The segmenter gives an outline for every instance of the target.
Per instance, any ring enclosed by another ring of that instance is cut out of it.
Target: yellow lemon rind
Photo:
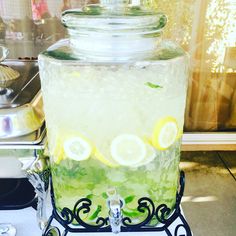
[[[102,163],[107,166],[114,168],[119,166],[119,164],[114,161],[109,160],[103,156],[99,150],[95,148],[94,153],[94,155],[93,156]]]
[[[159,142],[159,136],[163,127],[170,122],[174,123],[175,124],[178,131],[176,136],[175,140],[177,140],[179,135],[179,130],[177,122],[175,118],[170,116],[166,116],[168,117],[161,118],[161,119],[157,121],[156,125],[155,125],[152,137],[152,145],[159,150],[164,151],[162,150],[167,150],[172,144],[166,147],[161,146]]]

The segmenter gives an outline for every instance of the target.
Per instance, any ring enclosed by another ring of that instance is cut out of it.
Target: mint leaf
[[[98,205],[96,210],[95,211],[89,218],[89,220],[93,220],[97,218],[98,214],[101,212],[102,208],[102,206],[100,205]]]
[[[90,194],[86,196],[87,197],[85,198],[92,199],[93,195],[94,194]]]
[[[151,88],[156,88],[154,89],[159,88],[163,88],[163,87],[157,84],[154,84],[150,82],[146,82],[148,83],[145,83],[145,85],[150,87]]]
[[[135,197],[136,196],[133,195],[129,196],[124,199],[126,204],[127,204],[133,201]]]
[[[141,215],[143,213],[138,212],[140,211],[135,210],[131,211],[127,211],[123,209],[122,210],[123,215],[130,217],[137,217]]]
[[[108,197],[107,193],[103,192],[102,195],[103,198],[105,199],[109,198]]]

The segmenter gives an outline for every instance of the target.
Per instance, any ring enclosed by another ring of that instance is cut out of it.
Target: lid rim
[[[82,28],[85,31],[94,31],[103,33],[104,32],[113,32],[111,33],[122,32],[120,33],[127,31],[145,33],[143,32],[155,31],[157,32],[162,30],[165,26],[167,22],[167,17],[161,12],[154,15],[140,16],[136,18],[132,17],[127,17],[125,15],[113,18],[111,17],[95,17],[91,18],[86,16],[70,15],[66,15],[61,19],[62,23],[68,30],[81,31]]]

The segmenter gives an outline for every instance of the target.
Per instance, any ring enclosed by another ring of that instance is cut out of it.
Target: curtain
[[[173,1],[161,0],[155,0],[156,8],[166,13],[169,19],[168,25],[164,35],[166,38],[170,38],[179,42],[185,50],[189,52],[191,63],[191,73],[189,83],[186,113],[185,120],[185,130],[190,131],[203,131],[232,130],[236,130],[236,0],[177,0]]]

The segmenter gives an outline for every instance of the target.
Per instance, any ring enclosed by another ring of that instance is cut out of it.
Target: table
[[[38,226],[37,224],[36,217],[36,211],[31,207],[20,210],[8,210],[0,211],[0,222],[3,223],[10,223],[14,225],[16,227],[17,231],[17,236],[39,236],[41,235],[41,231]],[[120,233],[120,235],[125,236],[129,236],[133,235],[152,236],[152,235],[159,236],[166,236],[166,233],[158,232],[146,232],[148,233],[140,232],[134,232],[132,233]],[[177,224],[182,221],[178,220],[171,225],[169,229],[173,233],[176,224]],[[109,236],[114,236],[114,234],[110,233],[97,233],[96,232],[96,236],[100,236],[104,235]],[[88,233],[84,234],[80,234],[81,236],[90,235],[95,235],[94,233]],[[75,234],[67,234],[70,235],[77,235]],[[183,231],[183,235],[185,235],[184,233]],[[47,210],[50,211],[50,209]]]

